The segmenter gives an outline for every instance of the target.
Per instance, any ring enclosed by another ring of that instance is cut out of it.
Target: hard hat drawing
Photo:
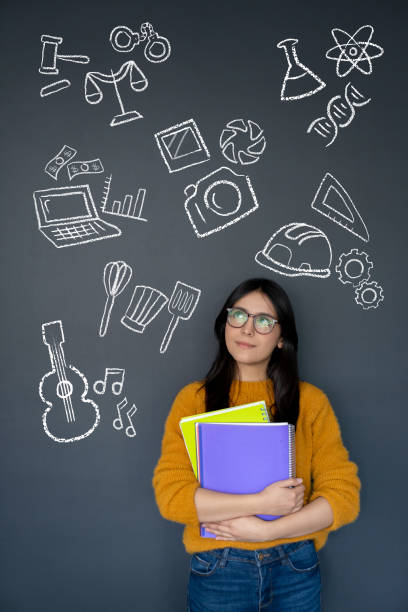
[[[307,224],[294,222],[280,228],[268,241],[263,250],[256,254],[255,259],[259,264],[282,275],[291,276],[310,276],[324,278],[330,276],[330,267],[332,259],[332,253],[331,246],[326,235],[320,229]]]

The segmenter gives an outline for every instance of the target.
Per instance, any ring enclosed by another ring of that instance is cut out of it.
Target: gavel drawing
[[[71,62],[75,63],[88,64],[90,60],[89,56],[81,55],[66,55],[58,54],[58,46],[63,42],[63,38],[44,34],[41,37],[41,41],[43,45],[42,50],[41,66],[38,71],[42,74],[58,74],[59,70],[56,66],[57,59],[59,60]]]

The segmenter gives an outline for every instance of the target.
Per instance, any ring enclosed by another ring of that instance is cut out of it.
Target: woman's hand
[[[288,479],[276,482],[268,486],[256,495],[258,496],[257,505],[260,507],[256,514],[264,514],[277,515],[281,516],[291,514],[301,509],[303,505],[305,487],[303,486],[301,478],[290,478]]]
[[[267,522],[254,516],[246,516],[215,522],[207,522],[202,524],[207,530],[216,535],[216,540],[235,540],[249,542],[260,542],[265,541],[268,539],[266,531]]]

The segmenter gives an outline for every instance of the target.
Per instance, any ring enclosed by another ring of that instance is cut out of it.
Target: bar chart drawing
[[[102,212],[108,214],[134,219],[147,222],[147,220],[141,216],[147,189],[143,188],[139,188],[136,196],[130,194],[126,194],[123,200],[113,200],[112,202],[108,202],[110,188],[112,175],[111,175],[105,179],[102,201]]]

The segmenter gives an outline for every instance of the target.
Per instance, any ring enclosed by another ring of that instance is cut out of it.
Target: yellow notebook
[[[241,423],[251,423],[270,422],[267,408],[264,401],[260,401],[239,406],[232,407],[215,411],[198,414],[182,418],[179,423],[187,450],[193,469],[195,475],[197,478],[197,464],[196,447],[195,426],[196,422],[209,422],[226,423],[230,422]]]

